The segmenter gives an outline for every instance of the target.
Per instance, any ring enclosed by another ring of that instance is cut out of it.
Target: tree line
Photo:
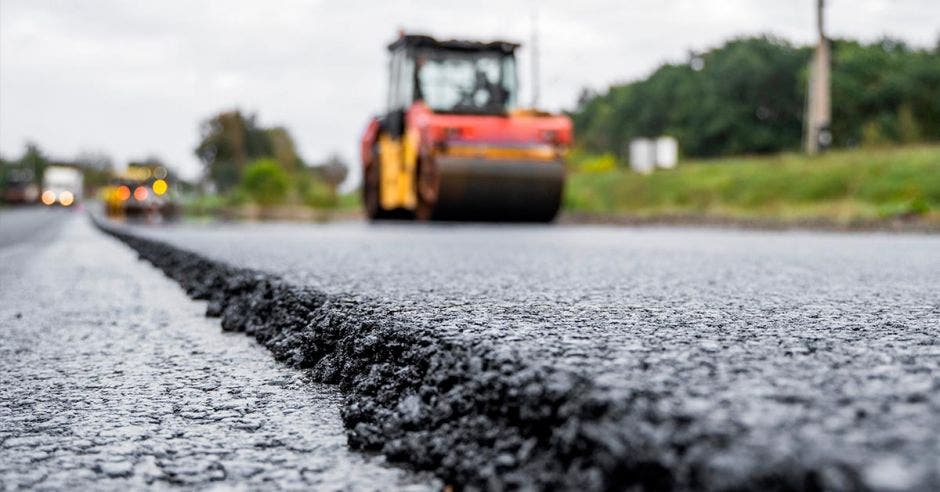
[[[287,129],[281,126],[263,127],[258,124],[256,115],[235,110],[221,112],[202,121],[199,126],[200,140],[194,151],[204,167],[200,188],[214,190],[237,203],[251,201],[264,205],[284,203],[300,203],[317,207],[331,206],[337,202],[337,187],[346,178],[348,170],[344,161],[337,155],[331,155],[319,163],[307,164],[299,154],[292,137]],[[111,181],[120,173],[113,160],[106,154],[99,152],[84,152],[70,159],[52,159],[36,143],[28,143],[19,158],[7,159],[0,156],[0,191],[9,187],[31,184],[40,187],[45,169],[51,165],[74,167],[82,171],[88,195]],[[188,190],[194,189],[198,184],[184,182],[158,157],[153,156],[127,163],[130,167],[163,167],[169,169],[173,180]]]
[[[611,86],[603,93],[582,92],[577,108],[571,114],[580,146],[588,151],[624,155],[625,146],[632,138],[671,135],[678,139],[683,155],[704,157],[740,154],[761,154],[800,149],[803,135],[803,119],[812,47],[795,45],[771,35],[733,39],[719,47],[691,55],[685,63],[662,65],[645,79]],[[915,49],[900,41],[886,39],[868,44],[850,40],[832,40],[832,130],[834,146],[845,147],[940,140],[940,42],[932,49]]]
[[[298,154],[294,141],[288,130],[282,126],[264,127],[259,124],[256,115],[234,110],[219,113],[203,121],[200,126],[200,141],[194,151],[204,166],[204,180],[218,192],[237,201],[247,199],[262,205],[272,205],[282,203],[302,203],[316,207],[333,205],[336,200],[336,188],[347,176],[347,166],[338,156],[332,155],[323,162],[310,165]]]
[[[111,183],[120,173],[115,162],[107,153],[99,151],[87,151],[81,152],[70,158],[52,157],[35,142],[27,142],[20,157],[7,159],[0,155],[0,189],[13,185],[33,184],[40,187],[46,169],[51,166],[69,167],[81,170],[86,195],[92,195],[98,189]],[[178,184],[186,190],[193,186],[184,180],[159,157],[151,155],[140,159],[133,159],[127,162],[127,167],[163,168],[167,170],[167,180]]]
[[[100,152],[83,152],[70,159],[53,159],[44,152],[39,145],[29,141],[20,157],[9,159],[0,156],[0,189],[5,189],[9,186],[32,184],[40,187],[46,167],[53,166],[73,167],[82,171],[84,177],[83,181],[86,193],[91,193],[99,187],[107,184],[113,175],[115,167],[112,159],[107,154]]]

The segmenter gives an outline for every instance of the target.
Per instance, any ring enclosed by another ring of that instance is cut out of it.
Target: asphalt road
[[[352,443],[434,472],[451,482],[493,488],[525,484],[585,489],[647,488],[937,490],[940,483],[940,237],[924,235],[851,234],[648,228],[386,224],[336,224],[332,225],[198,225],[120,229],[201,256],[194,259],[148,241],[130,241],[198,297],[209,297],[227,328],[251,332],[282,359],[309,368],[321,380],[339,382],[348,395],[343,415]],[[263,278],[237,268],[270,274]]]
[[[29,207],[15,207],[0,211],[0,248],[7,248],[25,242],[31,242],[38,245],[51,240],[59,232],[62,222],[74,216],[73,211],[66,212],[56,209]]]
[[[217,321],[204,318],[205,305],[188,299],[177,285],[146,264],[129,249],[95,229],[83,213],[27,207],[0,213],[0,490],[120,490],[177,486],[199,489],[221,487],[340,490],[433,490],[441,487],[433,478],[390,467],[383,458],[350,451],[340,417],[341,396],[335,387],[312,382],[305,373],[275,363],[270,353],[248,338],[221,332]]]

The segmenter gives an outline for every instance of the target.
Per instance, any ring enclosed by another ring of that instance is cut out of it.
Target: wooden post
[[[824,28],[824,0],[817,0],[817,22],[818,40],[811,66],[811,73],[808,88],[808,101],[806,113],[806,124],[805,151],[810,154],[816,154],[831,142],[831,137],[829,128],[831,120],[830,81],[830,49]]]

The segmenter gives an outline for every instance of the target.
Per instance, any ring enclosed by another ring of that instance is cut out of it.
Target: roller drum
[[[507,161],[499,160],[443,158],[437,160],[438,191],[432,217],[436,220],[536,221],[545,222],[553,220],[560,206],[564,187],[565,173],[564,163],[560,161]]]

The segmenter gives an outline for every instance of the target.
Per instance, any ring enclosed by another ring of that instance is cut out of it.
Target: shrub
[[[285,202],[290,184],[290,179],[285,171],[275,159],[263,158],[255,161],[248,166],[242,178],[241,188],[253,202],[263,206],[269,206]]]
[[[330,185],[317,177],[309,174],[304,174],[298,179],[297,186],[297,190],[301,200],[306,205],[313,208],[334,208],[337,204],[337,197]]]
[[[576,171],[586,173],[603,173],[615,170],[617,167],[617,159],[612,153],[606,153],[597,155],[584,153],[576,151],[568,158],[569,165]]]

